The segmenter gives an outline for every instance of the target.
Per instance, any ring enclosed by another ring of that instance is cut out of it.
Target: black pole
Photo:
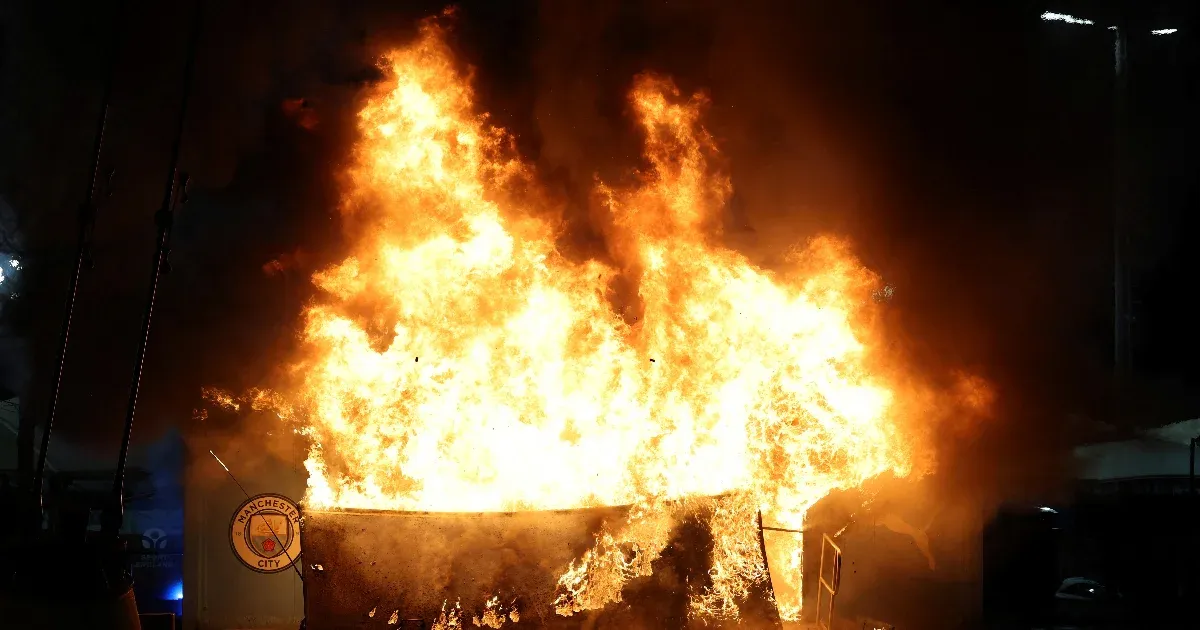
[[[761,510],[758,510],[757,519],[760,549],[762,556],[765,573],[765,584],[769,601],[775,603],[775,610],[776,616],[772,621],[777,622],[771,625],[775,627],[782,627],[782,620],[778,617],[779,610],[771,574],[770,567],[765,540],[765,531],[772,528],[765,528]]]
[[[769,564],[765,542],[765,529],[763,522],[762,513],[760,509],[757,516],[757,522],[759,534],[760,551],[762,555],[765,570],[766,570],[768,588],[773,594],[773,585],[771,582]]]
[[[152,262],[151,277],[135,361],[126,415],[110,501],[109,509],[105,511],[102,528],[106,534],[117,535],[123,520],[124,480],[133,424],[137,405],[158,285],[163,272],[169,268],[170,238],[173,223],[175,206],[186,202],[187,175],[179,177],[178,166],[192,83],[198,42],[201,30],[203,11],[203,0],[197,0],[188,44],[181,103],[178,115],[170,163],[162,204],[155,216],[157,226],[156,249]]]
[[[79,208],[76,256],[67,291],[52,382],[37,461],[35,465],[31,486],[32,498],[30,509],[33,531],[40,529],[43,504],[43,485],[48,452],[65,366],[65,362],[80,277],[85,266],[90,266],[90,247],[97,211],[96,199],[99,185],[101,159],[114,78],[119,40],[124,30],[121,26],[124,6],[123,1],[113,14],[114,31],[109,46],[101,107],[97,122],[88,183],[82,203]]]
[[[1200,436],[1189,438],[1189,467],[1188,486],[1187,515],[1190,523],[1194,523],[1197,515],[1197,508],[1195,496],[1195,471],[1196,449]],[[1200,550],[1194,533],[1190,540],[1191,561],[1194,565]],[[1194,574],[1189,571],[1189,595],[1195,596],[1197,580]],[[1188,528],[1194,532],[1194,528]]]
[[[1126,245],[1127,235],[1124,206],[1128,200],[1127,168],[1125,163],[1127,150],[1126,114],[1128,97],[1128,35],[1125,20],[1121,20],[1114,30],[1113,172],[1113,214],[1112,218],[1113,240],[1114,373],[1119,387],[1131,367],[1130,334],[1130,293]]]
[[[1195,492],[1195,462],[1197,442],[1197,438],[1194,437],[1190,439],[1189,450],[1189,482],[1188,486],[1189,496],[1194,496]]]

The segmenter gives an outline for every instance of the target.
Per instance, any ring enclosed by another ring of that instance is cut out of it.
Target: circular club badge
[[[242,503],[234,514],[230,526],[230,544],[235,556],[249,569],[262,573],[276,573],[287,570],[300,556],[299,518],[301,514],[296,503],[282,495],[266,493],[255,496]]]

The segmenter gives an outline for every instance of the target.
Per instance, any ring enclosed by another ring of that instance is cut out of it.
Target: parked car
[[[1058,622],[1076,625],[1093,625],[1119,621],[1122,615],[1122,596],[1118,590],[1109,587],[1096,580],[1082,577],[1072,577],[1062,581],[1055,594],[1055,615]]]

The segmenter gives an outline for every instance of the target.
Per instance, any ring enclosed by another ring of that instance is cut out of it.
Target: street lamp
[[[1094,21],[1086,18],[1082,18],[1066,14],[1048,11],[1041,14],[1041,20],[1049,22],[1061,22],[1074,25],[1091,26],[1095,25]],[[1163,28],[1161,29],[1154,29],[1149,32],[1157,36],[1174,34],[1179,30],[1176,28]],[[1108,30],[1118,30],[1118,26],[1107,26]]]
[[[1130,328],[1132,320],[1129,307],[1132,295],[1125,260],[1127,247],[1124,210],[1127,194],[1124,163],[1126,159],[1125,116],[1127,97],[1127,38],[1125,24],[1107,26],[1114,34],[1113,58],[1114,86],[1113,214],[1113,295],[1114,373],[1115,381],[1118,386],[1132,363],[1129,344]],[[1088,27],[1096,26],[1093,20],[1056,12],[1045,12],[1039,17],[1046,22],[1058,22],[1070,25]],[[1150,29],[1149,34],[1153,36],[1164,36],[1178,33],[1176,28]]]
[[[1059,21],[1070,24],[1089,25],[1094,25],[1094,21],[1083,18],[1080,18],[1066,14],[1051,12],[1045,12],[1041,15],[1041,19],[1045,21]]]
[[[1132,361],[1128,345],[1130,320],[1129,305],[1131,297],[1125,263],[1125,231],[1123,207],[1125,192],[1125,184],[1123,163],[1125,148],[1124,128],[1127,84],[1126,76],[1127,58],[1127,44],[1122,28],[1112,25],[1105,28],[1114,32],[1113,64],[1114,72],[1114,113],[1115,139],[1113,177],[1115,189],[1113,210],[1114,310],[1114,368],[1116,376],[1121,377]],[[1041,19],[1046,22],[1059,22],[1070,25],[1090,27],[1096,25],[1093,20],[1067,14],[1047,11],[1041,14]],[[1171,35],[1179,31],[1175,28],[1150,29],[1149,34],[1156,36]]]
[[[1124,130],[1126,91],[1126,44],[1120,28],[1114,25],[1106,28],[1114,32],[1114,150],[1113,177],[1114,191],[1112,223],[1113,227],[1113,275],[1114,375],[1118,379],[1123,376],[1130,361],[1128,342],[1130,321],[1129,310],[1130,293],[1124,259],[1124,227],[1123,204],[1125,191],[1124,170],[1122,160],[1124,156]],[[1043,21],[1082,26],[1095,26],[1095,21],[1060,13],[1046,12],[1040,16]]]

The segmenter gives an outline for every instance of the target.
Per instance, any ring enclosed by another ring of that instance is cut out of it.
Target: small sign
[[[235,556],[247,567],[256,572],[271,574],[288,570],[300,555],[299,508],[295,502],[281,495],[268,493],[255,496],[242,503],[232,517],[230,527],[230,544]]]

